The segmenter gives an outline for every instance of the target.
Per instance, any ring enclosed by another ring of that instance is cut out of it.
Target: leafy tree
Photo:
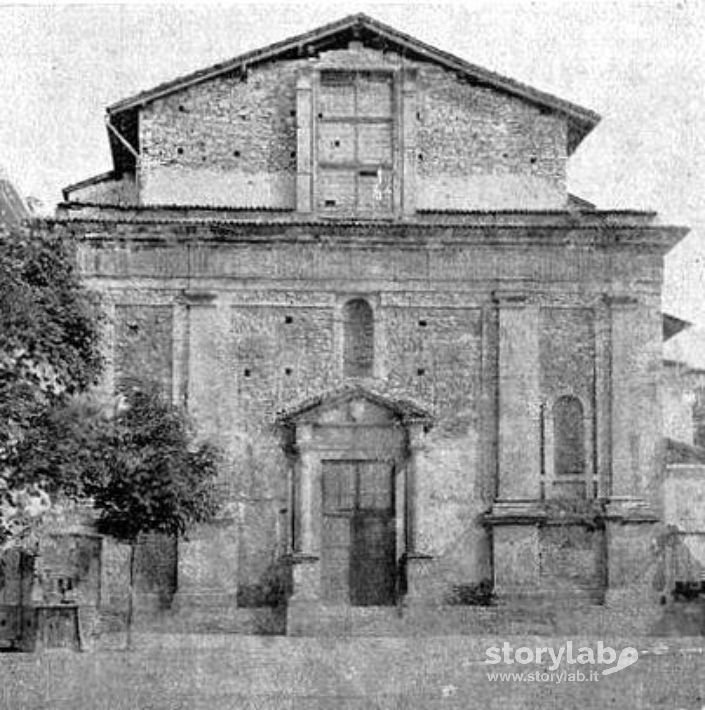
[[[103,466],[103,476],[88,481],[87,490],[91,492],[99,515],[98,530],[130,545],[130,590],[127,623],[129,647],[134,605],[135,553],[140,538],[144,533],[155,532],[173,536],[183,536],[190,525],[210,519],[217,512],[218,500],[215,482],[218,466],[217,451],[207,443],[196,443],[183,412],[163,399],[159,385],[133,383],[126,388],[124,404],[113,421],[112,431],[105,447],[107,462]]]
[[[99,344],[100,326],[96,299],[81,283],[76,264],[76,244],[70,239],[56,236],[45,229],[30,226],[7,230],[0,229],[0,548],[10,542],[23,540],[47,507],[48,499],[39,482],[26,476],[24,454],[36,456],[38,448],[48,453],[55,445],[51,430],[52,413],[66,406],[70,399],[97,381],[101,368]],[[32,437],[33,447],[22,446],[28,436]]]
[[[54,498],[61,497],[76,501],[83,501],[89,498],[105,478],[107,469],[111,465],[115,423],[119,412],[119,401],[109,399],[96,391],[71,396],[61,403],[51,407],[34,419],[34,425],[17,445],[9,461],[14,469],[13,482],[18,489],[37,487]]]

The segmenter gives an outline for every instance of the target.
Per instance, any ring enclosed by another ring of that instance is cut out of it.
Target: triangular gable
[[[358,384],[349,384],[320,394],[309,398],[297,404],[278,413],[276,422],[287,427],[301,421],[314,418],[323,410],[332,410],[340,407],[351,401],[362,399],[389,412],[396,419],[405,424],[414,423],[422,423],[427,426],[432,425],[433,417],[430,412],[418,404],[406,399],[391,397],[380,393]]]
[[[364,14],[354,14],[316,29],[241,55],[229,60],[172,80],[117,102],[107,108],[108,117],[128,140],[136,130],[135,112],[141,107],[155,100],[226,74],[246,72],[248,68],[267,61],[297,58],[344,46],[351,40],[361,41],[365,45],[397,51],[407,57],[438,64],[465,77],[474,83],[487,86],[535,104],[545,109],[565,115],[569,121],[568,152],[572,152],[599,121],[600,117],[597,113],[475,65],[399,31]],[[109,131],[111,145],[117,168],[119,156],[126,152],[122,160],[129,159],[129,154],[113,133]]]

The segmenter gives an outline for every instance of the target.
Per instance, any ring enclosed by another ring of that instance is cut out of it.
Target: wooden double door
[[[323,460],[322,465],[322,504],[321,567],[323,594],[326,599],[360,606],[377,605],[393,605],[396,601],[397,576],[394,466],[392,462],[375,460]]]

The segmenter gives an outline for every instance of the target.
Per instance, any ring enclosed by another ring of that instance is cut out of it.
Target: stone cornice
[[[95,214],[43,220],[35,225],[48,230],[69,230],[85,241],[98,244],[136,242],[158,245],[179,242],[206,244],[244,244],[281,243],[344,247],[384,248],[390,245],[425,250],[467,245],[491,247],[513,245],[559,247],[576,250],[587,249],[634,249],[664,254],[687,234],[688,228],[653,224],[647,213],[597,213],[578,218],[568,213],[485,214],[475,213],[453,221],[426,220],[390,221],[332,221],[267,218],[203,218],[169,219],[156,215],[109,217],[101,211]]]

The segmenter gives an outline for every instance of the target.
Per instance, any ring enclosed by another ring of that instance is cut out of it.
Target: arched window
[[[553,410],[554,444],[554,469],[556,478],[568,475],[576,476],[585,473],[585,450],[583,408],[579,398],[572,396],[562,396],[555,402]]]
[[[364,299],[354,299],[347,302],[343,309],[344,347],[344,375],[350,377],[361,377],[372,376],[373,372],[374,352],[374,319],[371,307]]]

